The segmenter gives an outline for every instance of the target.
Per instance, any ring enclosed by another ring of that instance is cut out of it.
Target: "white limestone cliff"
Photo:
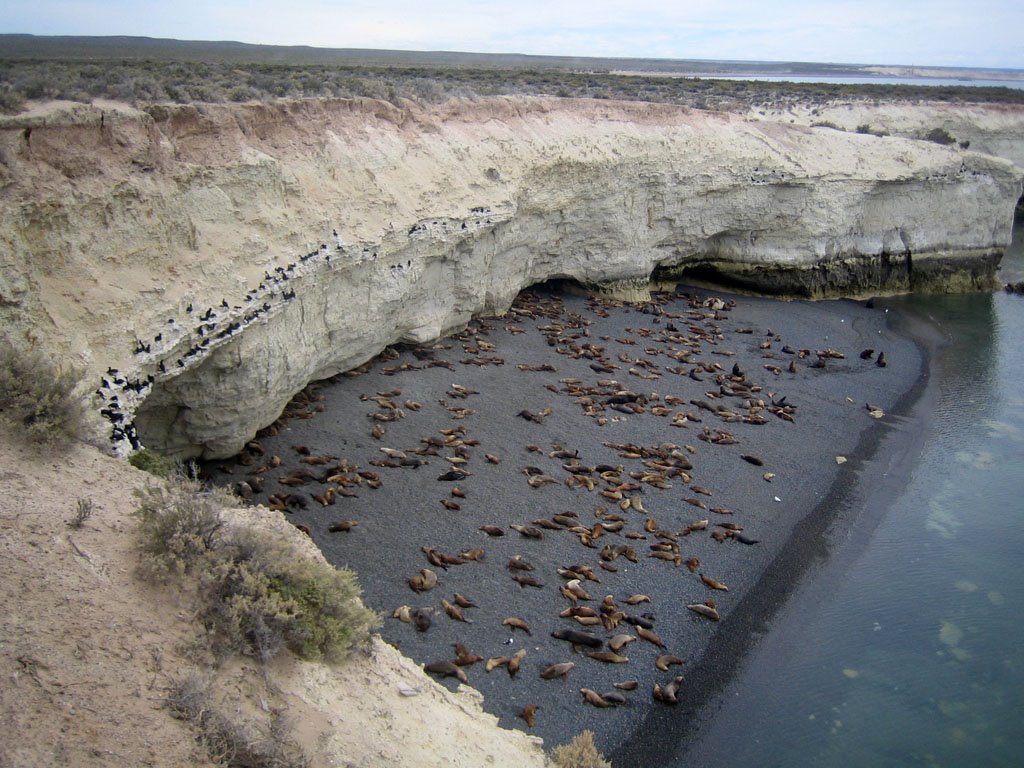
[[[0,312],[7,337],[81,360],[102,407],[119,385],[120,426],[135,418],[145,445],[180,455],[228,456],[280,413],[287,400],[307,382],[353,368],[396,341],[426,342],[482,313],[501,313],[524,286],[559,277],[641,298],[650,280],[699,269],[756,290],[814,296],[946,287],[986,287],[1009,237],[1022,172],[1005,159],[909,139],[873,136],[650,104],[499,98],[426,107],[366,101],[303,101],[263,105],[157,106],[143,112],[117,105],[77,106],[0,120]],[[142,392],[127,391],[116,381],[138,382]],[[1024,111],[1016,111],[1014,126],[1024,126]]]

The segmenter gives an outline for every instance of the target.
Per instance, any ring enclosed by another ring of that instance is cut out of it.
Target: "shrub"
[[[162,478],[169,478],[181,470],[180,465],[172,458],[144,448],[132,453],[128,458],[129,464],[136,468]]]
[[[163,485],[154,485],[136,493],[141,502],[136,514],[141,523],[142,549],[151,558],[142,570],[158,580],[195,574],[200,604],[199,612],[218,654],[240,653],[254,656],[264,663],[286,648],[306,659],[342,660],[353,647],[368,640],[369,632],[380,623],[378,616],[359,602],[360,591],[353,573],[307,557],[290,545],[264,533],[250,531],[229,535],[224,528],[220,509],[226,498],[223,491],[208,491],[194,481],[179,475]]]
[[[212,554],[224,544],[222,534],[221,504],[214,492],[206,491],[195,481],[179,475],[164,484],[153,484],[135,492],[140,502],[135,514],[140,519],[143,551],[153,559],[143,567],[152,576],[162,580],[172,575],[182,576],[191,572],[199,565],[207,563]]]
[[[612,768],[611,763],[605,760],[596,747],[591,730],[585,730],[572,739],[569,743],[556,747],[552,752],[552,759],[559,768]]]
[[[197,738],[215,764],[243,768],[303,768],[310,763],[301,748],[288,734],[286,725],[278,713],[274,713],[269,729],[262,729],[256,724],[235,721],[227,717],[212,700],[205,682],[194,673],[178,682],[169,693],[166,703],[173,716],[189,723],[196,729]]]
[[[874,135],[879,137],[888,136],[888,132],[883,129],[872,128],[869,124],[862,124],[857,126],[856,132],[860,134]]]
[[[941,145],[950,145],[955,143],[955,138],[944,128],[939,127],[931,130],[924,136],[924,139]]]
[[[219,559],[215,566],[203,574],[202,593],[211,597],[205,613],[207,623],[213,632],[216,649],[221,652],[248,653],[266,662],[285,647],[304,659],[323,659],[333,662],[342,660],[355,645],[366,640],[371,629],[379,625],[378,616],[358,602],[360,591],[353,573],[304,557],[288,545],[251,532],[232,544],[230,553]]]
[[[68,527],[76,530],[81,528],[84,524],[91,516],[94,510],[94,502],[89,498],[79,498],[77,501],[76,512],[75,516],[67,522]]]
[[[74,391],[81,377],[75,372],[57,370],[52,361],[42,351],[29,351],[18,348],[6,342],[0,342],[0,417],[14,428],[22,430],[29,441],[38,445],[53,447],[79,440],[85,429],[85,407],[83,401]]]

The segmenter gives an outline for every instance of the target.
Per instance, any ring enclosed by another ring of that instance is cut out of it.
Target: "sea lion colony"
[[[290,443],[290,425],[325,410],[327,384],[307,386],[281,416],[230,463],[207,465],[217,482],[233,482],[240,495],[286,513],[313,536],[332,562],[355,567],[370,595],[367,602],[391,618],[383,634],[439,677],[452,678],[485,691],[485,705],[531,729],[548,711],[559,718],[555,686],[576,691],[576,709],[673,705],[686,696],[684,678],[677,669],[697,660],[678,642],[683,633],[707,634],[734,604],[726,582],[760,541],[754,526],[767,524],[763,515],[721,499],[732,481],[702,469],[703,457],[715,451],[714,465],[767,487],[784,468],[762,449],[779,441],[775,429],[799,429],[799,404],[784,393],[795,378],[827,376],[836,364],[876,369],[874,352],[791,346],[772,328],[754,328],[730,320],[736,302],[712,296],[660,293],[644,305],[631,305],[628,332],[615,337],[598,333],[601,318],[625,309],[612,301],[588,300],[585,313],[570,312],[556,295],[524,291],[505,318],[474,322],[466,330],[429,348],[385,351],[378,359],[340,377],[351,396],[363,373],[406,377],[399,386],[357,392],[367,426],[348,424],[347,458],[328,446]],[[560,363],[505,359],[501,351],[510,339],[536,330]],[[570,423],[582,416],[609,438],[600,445],[573,444]],[[458,380],[459,369],[492,370],[500,392],[482,392]],[[406,508],[386,508],[375,494],[393,484],[405,484]],[[639,431],[639,419],[652,420],[661,440],[647,445],[620,438]],[[500,420],[498,441],[475,437],[474,422]],[[542,389],[521,383],[535,373],[544,374]],[[536,438],[516,445],[511,437],[524,429]],[[434,424],[409,437],[411,421]],[[417,540],[414,553],[397,542]]]

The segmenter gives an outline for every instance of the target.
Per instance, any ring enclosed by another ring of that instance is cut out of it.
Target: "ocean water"
[[[926,409],[923,432],[904,455],[876,465],[878,486],[897,487],[896,495],[871,491],[874,478],[866,476],[858,520],[836,540],[833,559],[798,588],[720,700],[707,711],[699,733],[672,765],[729,766],[956,766],[1024,766],[1024,484],[1024,296],[993,294],[892,299],[891,307],[929,319],[947,342],[938,353],[930,393],[918,407]],[[1016,227],[1014,249],[1004,262],[1003,280],[1022,279],[1022,227]]]
[[[959,86],[980,87],[1002,87],[1014,89],[1024,89],[1024,80],[966,79],[938,78],[864,77],[845,77],[782,75],[699,75],[699,79],[715,79],[775,82],[799,82],[803,83],[844,84],[907,85],[939,87]]]

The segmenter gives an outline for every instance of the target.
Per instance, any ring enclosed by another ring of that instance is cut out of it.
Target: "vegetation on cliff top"
[[[999,87],[774,82],[683,77],[671,70],[676,63],[651,60],[598,60],[579,62],[550,57],[528,57],[374,51],[353,51],[343,55],[311,57],[306,49],[270,48],[271,53],[250,51],[226,44],[207,44],[199,48],[177,40],[157,49],[125,39],[120,49],[112,43],[97,49],[71,44],[55,49],[36,42],[13,47],[10,39],[0,49],[0,112],[17,113],[27,100],[62,99],[85,102],[101,97],[140,105],[157,102],[236,102],[282,98],[369,97],[395,102],[403,98],[432,104],[456,97],[527,95],[643,101],[725,110],[844,99],[850,100],[1024,103],[1024,90]],[[821,73],[816,70],[801,71],[796,64],[785,65],[796,76]],[[830,64],[812,65],[833,75]],[[629,75],[607,67],[630,68]]]

